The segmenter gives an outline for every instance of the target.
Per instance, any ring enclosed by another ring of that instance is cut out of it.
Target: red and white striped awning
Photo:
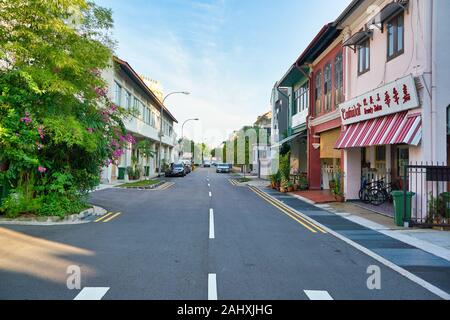
[[[420,142],[422,135],[422,122],[420,113],[408,114],[408,111],[406,111],[348,125],[335,144],[335,149],[341,149],[381,145],[402,144],[414,145],[417,146]]]

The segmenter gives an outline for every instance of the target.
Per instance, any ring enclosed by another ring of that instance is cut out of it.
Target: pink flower
[[[92,128],[87,128],[87,130],[89,133],[93,133],[94,129]]]
[[[105,89],[97,87],[96,89],[95,87],[95,91],[97,95],[97,96],[102,97],[106,96],[106,92]]]
[[[32,122],[32,119],[27,116],[22,118],[21,117],[21,122],[28,123]]]
[[[45,167],[40,166],[39,165],[38,170],[40,173],[45,173],[47,170]]]
[[[44,128],[41,124],[38,128],[38,132],[40,136],[41,139],[44,139]]]

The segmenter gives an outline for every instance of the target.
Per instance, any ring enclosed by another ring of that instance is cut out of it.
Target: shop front
[[[413,77],[410,75],[343,103],[340,107],[343,129],[335,145],[336,150],[344,150],[344,191],[347,200],[355,200],[359,198],[359,191],[365,183],[382,180],[393,189],[402,189],[402,176],[404,165],[409,164],[411,154],[417,154],[422,136],[422,118],[416,86]]]
[[[308,175],[311,190],[328,190],[332,189],[335,179],[339,178],[342,166],[342,154],[341,150],[334,149],[341,132],[341,122],[338,111],[336,111],[310,121],[309,126],[309,150]]]

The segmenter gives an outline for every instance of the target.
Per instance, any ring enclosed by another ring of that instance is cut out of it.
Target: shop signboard
[[[343,103],[339,107],[343,125],[347,125],[403,111],[419,107],[420,103],[413,76],[409,75],[405,77],[366,93],[353,99]]]

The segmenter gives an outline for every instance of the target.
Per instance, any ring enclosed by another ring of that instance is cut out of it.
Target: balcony
[[[159,142],[159,130],[149,125],[143,121],[135,117],[133,117],[125,122],[125,126],[127,130],[139,135],[140,135],[153,140]],[[171,136],[163,135],[162,139],[162,143],[168,145],[172,147],[176,144],[173,132]]]

